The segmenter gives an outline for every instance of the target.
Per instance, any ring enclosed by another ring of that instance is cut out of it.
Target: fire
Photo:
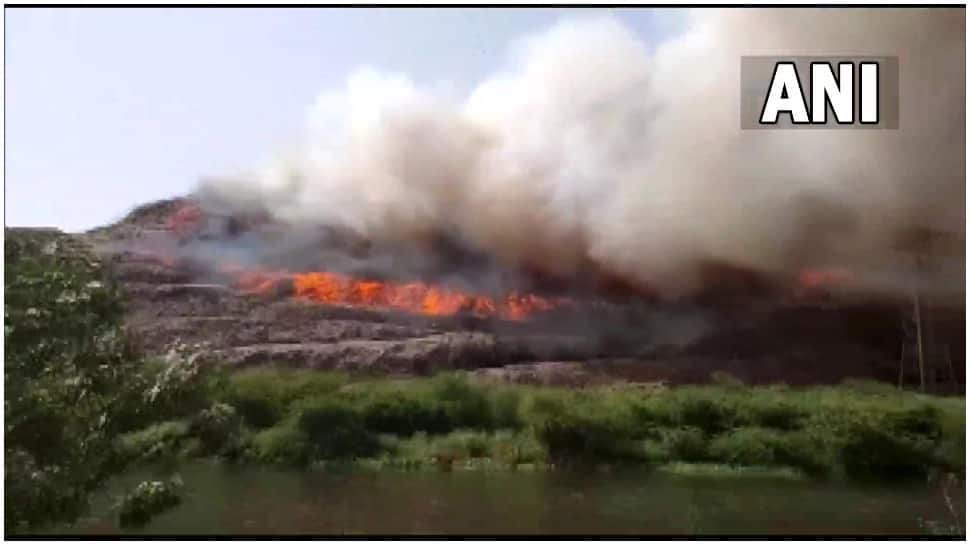
[[[495,316],[510,320],[522,320],[535,313],[551,310],[566,304],[565,300],[541,297],[533,294],[510,293],[503,298],[499,298],[465,293],[419,282],[400,283],[358,279],[341,274],[326,272],[292,273],[276,271],[245,270],[237,266],[227,265],[222,267],[222,272],[231,276],[235,288],[247,294],[270,294],[287,281],[291,284],[294,298],[328,304],[384,308],[433,316],[446,316],[464,312],[481,317]]]
[[[292,287],[292,296],[299,299],[329,304],[384,308],[434,316],[443,316],[466,313],[481,317],[495,316],[510,320],[521,320],[535,313],[548,311],[568,303],[566,299],[542,297],[532,294],[509,293],[502,297],[466,293],[420,282],[389,282],[356,278],[332,272],[315,272],[299,273],[250,269],[234,263],[225,263],[218,269],[230,278],[234,288],[248,294],[271,294],[283,287]],[[188,204],[179,208],[168,220],[168,228],[180,237],[190,236],[204,219],[203,211],[196,204]]]
[[[293,283],[296,297],[331,304],[344,304],[390,308],[427,315],[440,316],[466,312],[482,317],[495,316],[513,320],[521,320],[533,313],[550,310],[562,303],[558,301],[528,294],[511,293],[498,299],[483,295],[468,294],[418,282],[398,283],[356,279],[340,274],[325,272],[293,274]]]

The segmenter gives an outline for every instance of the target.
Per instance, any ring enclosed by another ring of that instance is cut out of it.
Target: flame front
[[[429,315],[440,316],[466,312],[482,317],[495,316],[519,321],[532,313],[554,309],[560,302],[534,295],[511,293],[503,298],[496,299],[488,296],[468,294],[418,282],[396,283],[356,279],[335,273],[323,272],[293,274],[293,284],[296,297],[327,303],[382,307]]]
[[[291,282],[294,298],[329,304],[385,308],[433,316],[445,316],[465,312],[481,317],[495,316],[511,320],[521,320],[535,313],[551,310],[565,304],[564,300],[547,298],[531,294],[510,293],[503,298],[495,298],[483,295],[469,294],[419,282],[399,283],[357,279],[341,274],[326,272],[295,273],[245,270],[235,266],[224,266],[222,270],[233,277],[234,286],[241,291],[252,294],[269,294],[285,281]]]

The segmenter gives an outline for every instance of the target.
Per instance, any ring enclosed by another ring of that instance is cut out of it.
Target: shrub
[[[834,464],[827,447],[823,442],[803,432],[783,433],[777,435],[774,444],[774,456],[776,463],[801,469],[807,475],[819,477],[826,475]]]
[[[181,499],[178,493],[181,483],[175,479],[169,482],[157,481],[144,481],[137,486],[132,493],[125,496],[120,503],[119,518],[119,525],[123,528],[138,527],[144,525],[154,516],[181,503]]]
[[[190,431],[199,441],[201,452],[208,454],[219,454],[233,456],[239,453],[242,448],[241,429],[241,420],[233,407],[224,403],[216,403],[202,411],[192,420]]]
[[[312,457],[311,446],[305,434],[298,430],[292,422],[285,422],[275,426],[261,431],[253,435],[250,441],[250,453],[256,459],[265,463],[302,466],[309,463]]]
[[[296,415],[298,428],[305,434],[317,457],[328,459],[335,458],[349,458],[372,455],[380,450],[379,441],[365,428],[363,418],[347,403],[329,399],[315,399],[305,403],[298,408]]]
[[[454,374],[442,374],[432,379],[431,388],[431,394],[435,399],[444,412],[452,428],[475,428],[488,429],[492,427],[491,407],[483,388],[469,383],[467,379],[460,375]]]
[[[256,429],[263,429],[274,425],[283,419],[294,405],[304,400],[333,396],[346,382],[346,377],[340,374],[307,370],[284,370],[260,368],[243,371],[232,375],[225,386],[224,401],[235,407],[246,423]]]
[[[225,387],[224,398],[226,402],[235,407],[242,418],[250,427],[261,429],[272,426],[281,420],[286,410],[286,404],[282,391],[284,378],[278,373],[270,370],[260,369],[253,369],[240,372],[232,375]]]
[[[900,480],[925,478],[933,462],[933,446],[931,442],[917,437],[897,437],[883,429],[864,425],[857,425],[840,451],[841,461],[848,475],[854,478],[866,480],[879,479]]]
[[[520,416],[521,394],[517,391],[511,388],[500,388],[495,391],[489,396],[489,400],[492,410],[491,420],[494,428],[518,429],[522,427],[522,420]]]
[[[243,394],[231,394],[228,398],[247,424],[256,429],[263,429],[274,425],[283,417],[284,407],[277,406],[269,397],[258,394],[253,396]]]
[[[644,459],[643,454],[628,429],[624,429],[616,415],[593,406],[581,404],[568,407],[562,407],[557,411],[546,414],[534,424],[535,436],[546,448],[551,458],[560,461],[571,458],[588,459]]]
[[[937,441],[942,437],[941,410],[927,404],[924,404],[918,407],[900,411],[894,411],[886,414],[886,427],[897,434],[912,436],[920,436],[932,441]]]
[[[795,430],[801,428],[804,420],[807,415],[806,411],[792,403],[780,400],[775,397],[759,396],[743,405],[742,411],[746,414],[742,417],[748,424],[785,431]]]
[[[194,414],[210,405],[207,376],[198,362],[198,353],[193,353],[191,348],[177,343],[163,360],[157,372],[153,374],[145,396],[147,403],[145,408],[155,417],[174,418]]]
[[[364,424],[368,429],[383,433],[392,433],[397,435],[406,436],[421,431],[433,433],[442,433],[452,430],[452,425],[443,407],[438,406],[433,400],[406,394],[402,392],[393,392],[371,399],[363,403],[361,411]]]
[[[777,442],[777,437],[775,433],[759,428],[738,428],[726,434],[717,437],[711,441],[709,451],[711,457],[715,460],[737,465],[768,466],[775,462],[775,446]]]
[[[162,457],[175,457],[181,442],[189,436],[189,424],[184,421],[170,421],[154,425],[142,430],[126,434],[120,437],[118,443],[118,454],[123,462],[148,459],[156,459]]]
[[[706,397],[707,393],[699,390],[687,390],[679,395],[674,401],[672,412],[674,420],[679,425],[700,429],[709,434],[714,434],[722,432],[734,426],[735,422],[735,412],[733,407],[729,406],[724,398],[716,400]]]
[[[662,431],[662,444],[669,460],[680,460],[690,462],[706,461],[710,458],[707,439],[702,429],[691,427],[682,428],[666,429]]]

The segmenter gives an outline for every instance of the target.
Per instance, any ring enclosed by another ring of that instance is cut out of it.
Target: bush
[[[420,431],[432,433],[445,433],[453,429],[453,424],[450,420],[444,408],[427,398],[421,398],[401,392],[392,392],[383,396],[368,400],[361,408],[364,424],[368,429],[383,433],[390,433],[402,436],[407,436]]]
[[[303,466],[310,462],[312,457],[311,446],[305,434],[296,428],[294,422],[284,422],[274,427],[263,430],[253,435],[250,441],[250,455],[260,462],[275,464]]]
[[[199,441],[202,453],[234,456],[240,452],[243,446],[241,437],[242,431],[241,420],[236,411],[232,406],[222,403],[216,403],[201,412],[192,420],[190,431]]]
[[[924,479],[934,462],[933,445],[929,440],[917,437],[898,437],[885,430],[865,425],[857,425],[840,451],[841,461],[848,475],[853,478],[865,480],[884,479],[893,480]]]
[[[663,447],[669,460],[678,460],[690,462],[707,461],[710,457],[708,443],[703,430],[693,427],[682,427],[684,428],[664,429],[661,435]]]
[[[772,465],[775,461],[775,446],[777,442],[777,434],[767,430],[756,428],[739,428],[718,437],[711,441],[709,451],[712,459],[736,465],[767,466]]]
[[[684,390],[675,400],[671,410],[674,422],[678,425],[700,429],[709,434],[716,434],[732,428],[736,422],[735,408],[727,404],[725,399],[711,399],[707,397],[707,392],[698,390]]]
[[[777,464],[798,468],[808,475],[818,477],[824,476],[829,473],[834,463],[827,447],[823,442],[803,432],[778,434],[774,443],[774,457]]]
[[[126,434],[120,437],[118,443],[118,454],[123,462],[138,460],[154,459],[166,457],[173,457],[177,454],[180,443],[189,437],[190,425],[184,421],[170,421],[154,425],[142,430]]]
[[[491,421],[492,419],[492,428],[520,429],[523,424],[520,414],[521,394],[516,390],[509,388],[500,388],[495,391],[489,396],[489,400],[492,410]]]
[[[181,483],[175,479],[169,482],[157,481],[144,481],[137,486],[134,491],[123,498],[120,504],[119,519],[119,526],[123,528],[139,527],[144,525],[154,516],[181,503],[181,499],[178,493]]]
[[[505,389],[489,389],[471,383],[460,374],[445,374],[426,381],[406,381],[393,387],[382,387],[360,388],[350,399],[359,406],[367,428],[376,432],[407,436],[419,432],[444,434],[460,428],[490,430],[504,427],[513,428],[522,426],[518,415],[519,397],[517,392]]]
[[[442,374],[432,379],[431,388],[431,394],[445,413],[446,417],[453,429],[462,428],[473,428],[490,429],[492,425],[492,413],[489,400],[482,388],[473,385],[463,376],[455,374]]]
[[[885,415],[886,421],[885,426],[896,434],[908,436],[919,436],[934,442],[940,440],[942,436],[941,411],[933,406],[924,404],[915,408],[891,412]]]
[[[781,402],[777,403],[760,405],[755,406],[752,411],[752,423],[761,426],[786,431],[795,430],[801,427],[806,414],[803,410],[791,404]]]
[[[272,426],[281,420],[284,415],[285,407],[277,405],[271,397],[260,393],[253,395],[241,394],[235,392],[226,397],[237,410],[247,425],[255,429],[264,429]]]
[[[296,416],[297,427],[303,432],[314,449],[316,457],[327,459],[336,458],[349,458],[373,455],[380,450],[380,444],[376,437],[366,430],[362,416],[348,404],[337,400],[315,399],[304,404],[298,409]]]
[[[255,429],[263,429],[274,425],[283,419],[294,405],[304,400],[332,396],[348,381],[344,375],[310,370],[282,370],[261,368],[243,371],[232,375],[225,386],[224,401],[235,407],[246,423]]]
[[[146,396],[147,404],[145,408],[153,417],[174,418],[194,414],[206,408],[210,403],[210,397],[208,376],[202,369],[198,361],[198,353],[193,353],[190,347],[183,345],[176,345],[164,359],[157,372],[153,374]]]
[[[623,426],[629,415],[618,413],[605,407],[599,407],[587,401],[569,404],[549,402],[540,398],[537,406],[533,407],[533,427],[536,437],[544,446],[553,460],[563,461],[570,458],[581,459],[645,459],[629,427]]]

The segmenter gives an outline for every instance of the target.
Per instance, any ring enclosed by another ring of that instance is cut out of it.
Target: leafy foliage
[[[119,524],[122,528],[126,528],[143,526],[153,516],[181,503],[181,498],[178,492],[181,487],[181,482],[177,480],[167,481],[145,481],[141,483],[129,494],[122,499],[119,510]]]
[[[477,383],[460,374],[446,374],[427,379],[357,379],[311,371],[253,370],[228,376],[223,401],[272,407],[274,425],[254,435],[246,452],[258,461],[304,464],[329,459],[378,458],[408,464],[488,458],[513,464],[588,461],[664,464],[682,462],[794,468],[813,477],[844,473],[854,478],[900,479],[941,469],[962,473],[965,442],[963,400],[919,395],[882,387],[850,385],[806,388],[750,387],[734,384],[656,389],[609,387],[576,390]],[[241,411],[252,428],[252,414]],[[882,451],[872,454],[873,445]]]
[[[149,425],[190,404],[184,386],[198,378],[197,368],[177,357],[164,367],[144,365],[122,328],[124,302],[118,287],[112,284],[102,263],[95,259],[73,238],[54,231],[6,229],[5,247],[4,383],[5,393],[5,530],[11,534],[45,524],[72,520],[84,509],[88,493],[121,467],[116,445],[120,433]],[[171,429],[161,434],[169,441]]]

